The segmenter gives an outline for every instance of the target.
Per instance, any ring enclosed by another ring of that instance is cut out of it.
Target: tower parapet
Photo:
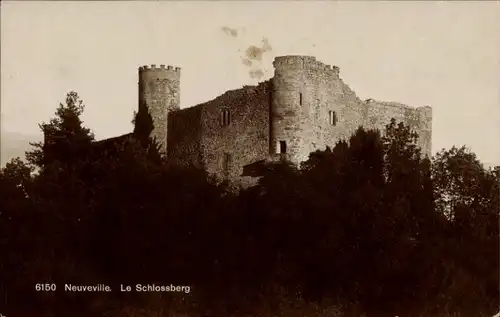
[[[139,67],[138,71],[139,79],[139,112],[147,111],[151,117],[153,122],[153,129],[150,136],[155,138],[159,144],[161,153],[167,153],[167,132],[168,114],[173,111],[180,109],[180,79],[181,69],[178,67],[161,65],[158,67],[154,64],[153,65]]]
[[[273,67],[282,69],[291,68],[289,69],[297,68],[310,70],[320,72],[322,72],[326,75],[330,75],[335,77],[339,77],[339,67],[332,65],[325,64],[317,60],[314,56],[291,55],[281,56],[276,57],[273,63]]]
[[[167,65],[162,64],[158,67],[154,64],[150,64],[152,65],[147,65],[139,67],[139,72],[151,72],[160,71],[160,72],[165,70],[172,71],[178,73],[180,73],[180,67],[175,67],[170,65],[166,66]]]

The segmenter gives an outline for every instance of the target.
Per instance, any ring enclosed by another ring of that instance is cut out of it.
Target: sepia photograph
[[[0,90],[0,317],[500,317],[500,2],[496,1],[142,1],[1,1],[0,8],[1,85]]]

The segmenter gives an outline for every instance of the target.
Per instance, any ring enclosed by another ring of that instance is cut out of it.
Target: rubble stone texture
[[[180,68],[168,66],[144,66],[139,69],[139,108],[148,109],[155,125],[152,134],[160,143],[169,160],[182,164],[194,164],[219,177],[251,183],[253,178],[242,177],[243,167],[253,163],[285,156],[292,162],[297,163],[306,160],[311,152],[324,149],[328,146],[333,147],[338,140],[347,139],[360,126],[370,129],[378,129],[383,132],[387,123],[393,118],[408,125],[419,134],[419,145],[424,155],[431,155],[432,109],[428,106],[414,108],[398,103],[369,100],[361,101],[339,76],[339,67],[326,65],[311,56],[283,56],[275,58],[273,65],[275,69],[274,77],[255,86],[246,86],[240,89],[229,91],[211,101],[180,110]]]

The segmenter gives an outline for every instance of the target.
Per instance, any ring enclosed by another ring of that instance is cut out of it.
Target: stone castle
[[[168,159],[180,163],[202,167],[208,172],[226,179],[252,179],[248,171],[257,164],[283,156],[294,164],[306,160],[311,152],[334,146],[339,139],[348,139],[359,126],[383,131],[391,118],[404,122],[419,134],[419,145],[423,153],[430,156],[431,150],[432,110],[429,106],[413,108],[398,103],[359,99],[340,77],[338,67],[326,65],[310,56],[281,56],[274,59],[274,77],[257,85],[229,91],[208,102],[184,109],[180,109],[180,67],[150,65],[139,68],[139,111],[147,109],[153,120],[154,128],[152,132]]]

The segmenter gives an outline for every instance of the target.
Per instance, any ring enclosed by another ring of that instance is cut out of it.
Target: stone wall
[[[394,118],[398,123],[401,122],[408,126],[419,135],[419,139],[418,144],[421,149],[423,154],[430,156],[431,154],[431,141],[432,119],[432,109],[429,107],[423,107],[415,108],[394,102],[385,102],[370,100],[366,100],[365,104],[368,110],[364,126],[369,129],[377,129],[384,133],[385,133],[385,126],[390,123],[391,119]]]
[[[168,113],[175,111],[180,109],[180,68],[176,67],[161,65],[158,67],[152,65],[150,66],[144,66],[139,68],[139,111],[144,111],[146,108],[153,120],[154,128],[151,134],[157,140],[161,147],[161,152],[167,153],[167,137]]]
[[[431,157],[432,153],[432,108],[429,106],[422,107],[418,107],[417,109],[419,120],[419,137],[418,144],[422,151],[425,156]]]
[[[169,113],[168,118],[168,136],[167,140],[168,148],[168,159],[177,164],[184,165],[192,165],[201,168],[203,166],[201,140],[202,140],[202,107],[192,107]]]
[[[359,99],[353,91],[340,78],[333,83],[338,89],[335,94],[326,97],[327,103],[321,112],[321,119],[316,125],[323,134],[323,141],[318,143],[316,147],[310,150],[323,150],[328,146],[332,148],[340,139],[348,140],[353,133],[363,124],[366,116],[366,110],[361,103]],[[335,116],[336,121],[333,125],[329,120],[329,111],[333,111]]]
[[[375,101],[370,99],[364,102],[367,109],[367,116],[365,124],[365,127],[369,129],[378,129],[382,132],[385,132],[385,127],[393,117],[398,122],[403,122],[408,125],[414,130],[418,128],[418,115],[416,109],[398,103]]]
[[[307,159],[310,153],[334,145],[340,138],[347,138],[364,122],[365,110],[355,93],[340,79],[338,67],[324,64],[309,56],[286,56],[276,58],[274,63],[275,75],[273,79],[274,87],[274,97],[272,103],[272,123],[271,144],[273,153],[280,154],[280,142],[287,142],[287,157],[293,162],[298,163]],[[336,122],[332,124],[329,120],[329,111],[334,111]]]
[[[361,126],[370,129],[378,129],[384,132],[385,126],[393,118],[408,125],[420,135],[419,144],[425,154],[430,155],[431,149],[432,121],[432,111],[430,107],[413,108],[395,102],[361,101],[339,76],[339,67],[326,65],[309,56],[281,56],[274,60],[275,76],[270,80],[255,86],[246,86],[240,89],[229,91],[210,101],[187,109],[178,110],[178,77],[175,70],[164,73],[155,71],[154,75],[143,76],[141,81],[151,86],[150,90],[142,88],[143,98],[149,102],[155,122],[160,122],[160,127],[154,131],[161,136],[162,131],[166,131],[167,124],[161,125],[161,115],[168,112],[168,154],[170,159],[183,163],[190,163],[202,167],[210,173],[225,178],[247,182],[241,177],[243,166],[263,160],[284,157],[296,163],[306,160],[311,152],[324,149],[328,146],[333,147],[341,138],[346,140]],[[162,101],[166,103],[166,111],[160,111]],[[282,142],[286,142],[286,153],[282,154]],[[334,112],[335,122],[330,121],[330,112]],[[159,93],[152,93],[154,89],[159,89]]]
[[[243,166],[269,157],[269,122],[270,82],[265,82],[255,86],[247,86],[237,90],[229,91],[211,101],[173,113],[169,125],[169,157],[178,161],[182,160],[199,163],[210,173],[220,176],[220,178],[237,179],[241,182],[251,181],[241,177]],[[223,121],[224,111],[230,123],[225,126]]]
[[[414,108],[398,103],[391,102],[361,101],[339,76],[339,69],[335,66],[326,65],[309,56],[283,56],[274,59],[275,75],[272,80],[274,88],[271,113],[271,150],[272,154],[283,156],[280,149],[280,142],[286,142],[286,157],[296,163],[306,160],[311,152],[318,150],[323,150],[328,146],[332,147],[341,139],[347,140],[361,125],[367,129],[378,129],[383,133],[387,124],[393,118],[408,125],[420,135],[419,144],[424,154],[431,155],[431,138],[432,112],[430,107]],[[334,114],[335,122],[330,122],[330,111]]]

